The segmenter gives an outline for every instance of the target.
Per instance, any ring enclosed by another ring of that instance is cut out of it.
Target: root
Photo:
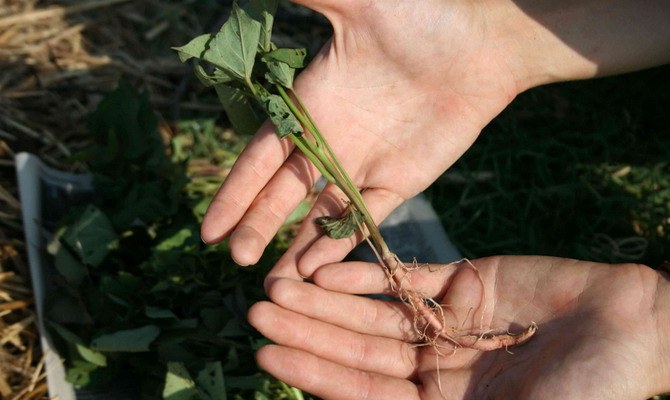
[[[415,316],[414,321],[414,328],[421,341],[436,348],[446,342],[455,349],[460,348],[467,348],[485,351],[489,351],[521,345],[529,340],[537,332],[537,325],[532,323],[522,331],[517,333],[489,331],[476,334],[455,335],[455,330],[447,327],[443,306],[431,299],[427,299],[418,292],[412,289],[408,279],[408,272],[418,268],[416,262],[409,268],[402,263],[395,254],[390,252],[386,254],[382,254],[380,258],[385,268],[392,289],[397,293],[401,300],[413,310]],[[475,267],[468,260],[464,259],[452,264],[466,261],[469,266],[477,271]]]

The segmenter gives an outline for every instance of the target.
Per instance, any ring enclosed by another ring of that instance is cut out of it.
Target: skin
[[[407,1],[302,0],[303,4],[325,15],[333,25],[334,36],[296,81],[296,89],[357,186],[365,190],[365,199],[376,221],[380,221],[402,202],[426,188],[465,152],[486,125],[522,91],[546,83],[587,78],[647,67],[670,60],[670,3],[664,0],[601,0],[556,2],[547,0],[422,1],[420,5]],[[229,237],[233,258],[241,265],[254,265],[281,224],[303,198],[317,178],[316,171],[288,141],[280,141],[267,123],[247,146],[208,209],[201,228],[202,239],[210,244]],[[311,221],[303,227],[289,252],[273,271],[273,276],[307,277],[322,264],[341,260],[360,238],[336,241],[323,237]],[[336,215],[343,210],[342,196],[334,187],[326,187],[306,221],[322,215]]]
[[[291,246],[266,279],[266,289],[274,303],[260,303],[251,309],[248,320],[279,345],[263,347],[258,353],[258,363],[280,379],[326,398],[349,399],[382,398],[644,398],[668,389],[668,362],[661,357],[670,350],[659,332],[668,332],[668,323],[659,310],[668,307],[666,280],[645,265],[612,266],[560,259],[504,257],[473,261],[482,274],[483,287],[470,268],[454,273],[445,267],[425,278],[412,278],[416,287],[448,304],[453,326],[470,333],[491,328],[515,328],[537,322],[538,336],[512,354],[459,349],[437,358],[430,347],[415,347],[405,308],[345,293],[383,291],[386,280],[378,265],[323,265],[341,260],[361,238],[335,241],[324,237],[311,221],[317,216],[338,214],[343,210],[342,195],[328,185],[322,193]],[[375,220],[380,221],[401,203],[427,187],[466,151],[483,128],[520,93],[538,85],[626,72],[670,61],[670,3],[666,0],[570,0],[559,2],[544,0],[410,1],[302,0],[305,5],[325,15],[333,25],[334,36],[296,81],[296,89],[357,186],[361,188]],[[288,141],[280,141],[268,123],[247,146],[209,208],[200,232],[204,241],[214,243],[229,237],[232,256],[241,265],[253,265],[287,216],[306,195],[318,177],[316,171]],[[301,282],[302,277],[312,277],[319,286]]]
[[[261,348],[257,355],[259,365],[281,380],[326,399],[555,399],[559,398],[592,399],[644,399],[669,390],[668,329],[669,284],[665,276],[641,264],[612,265],[536,256],[508,256],[472,260],[477,270],[464,265],[425,268],[411,274],[412,284],[445,306],[447,322],[465,333],[495,328],[516,331],[532,322],[539,324],[537,334],[526,344],[511,349],[487,352],[443,346],[439,358],[432,346],[415,346],[416,335],[406,308],[401,304],[356,296],[350,293],[389,293],[388,280],[376,264],[354,263],[331,264],[318,269],[314,275],[316,285],[288,279],[276,279],[267,287],[271,302],[258,303],[249,310],[249,322],[276,344]]]

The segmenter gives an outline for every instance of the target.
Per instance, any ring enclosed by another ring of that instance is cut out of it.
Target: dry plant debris
[[[190,73],[169,50],[170,43],[178,43],[194,33],[209,28],[201,26],[199,17],[192,12],[193,0],[181,0],[167,4],[158,0],[60,0],[0,0],[0,137],[0,338],[2,345],[0,356],[0,399],[31,399],[46,398],[47,390],[35,321],[36,317],[32,304],[13,158],[18,151],[32,151],[53,166],[73,170],[73,166],[63,161],[84,144],[82,138],[86,130],[86,117],[97,105],[104,95],[113,89],[121,77],[149,92],[156,107],[205,108],[209,106],[175,100],[176,89]]]

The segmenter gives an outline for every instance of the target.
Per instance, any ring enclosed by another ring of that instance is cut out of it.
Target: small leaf
[[[285,87],[289,88],[293,88],[293,82],[295,70],[286,64],[287,63],[275,62],[273,61],[266,64],[268,68],[268,72],[266,75],[267,80],[271,83],[275,84],[279,84]]]
[[[307,55],[306,49],[302,48],[295,49],[293,48],[280,48],[263,55],[262,60],[266,62],[272,62],[272,61],[286,64],[290,67],[296,69],[305,67],[305,62]]]
[[[363,221],[363,214],[357,210],[352,209],[347,214],[340,218],[336,218],[327,216],[321,217],[315,219],[316,223],[323,229],[327,236],[336,239],[348,238],[354,234],[358,228],[358,224]]]
[[[161,329],[154,325],[148,325],[143,327],[134,329],[118,331],[113,333],[100,336],[94,339],[91,344],[91,348],[98,351],[119,352],[142,352],[149,351],[149,347],[159,334]]]
[[[263,104],[271,120],[275,126],[277,134],[282,138],[283,138],[291,134],[300,134],[304,131],[300,123],[291,111],[283,99],[277,95],[269,95],[264,99]]]

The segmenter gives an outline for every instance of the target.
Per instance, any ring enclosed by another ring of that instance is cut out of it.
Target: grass
[[[670,100],[670,68],[662,67],[644,72],[584,82],[574,82],[537,88],[522,94],[486,128],[476,143],[453,168],[432,186],[427,193],[455,244],[468,258],[499,254],[540,254],[609,262],[642,262],[654,267],[670,259],[670,119],[666,110]],[[454,171],[467,179],[454,184]]]

